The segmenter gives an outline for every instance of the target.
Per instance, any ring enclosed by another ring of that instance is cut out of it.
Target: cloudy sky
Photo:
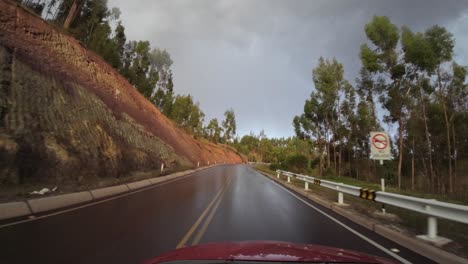
[[[168,50],[174,62],[173,68],[176,93],[193,95],[206,115],[206,120],[216,117],[221,120],[226,109],[233,108],[236,114],[239,135],[247,134],[251,131],[257,133],[263,128],[267,135],[275,137],[290,136],[294,134],[291,122],[294,116],[302,112],[304,102],[313,90],[311,73],[320,56],[328,58],[336,57],[345,66],[345,77],[353,82],[360,68],[359,47],[365,41],[364,26],[374,15],[386,15],[398,26],[406,25],[416,31],[421,31],[435,24],[446,26],[454,35],[456,40],[456,61],[468,65],[468,1],[464,0],[424,0],[414,1],[400,0],[396,1],[372,0],[312,0],[308,1],[294,0],[143,0],[139,1],[109,0],[109,7],[119,7],[122,12],[121,18],[126,29],[127,38],[133,40],[149,40],[152,46]]]

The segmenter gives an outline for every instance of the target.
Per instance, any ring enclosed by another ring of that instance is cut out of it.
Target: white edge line
[[[340,225],[357,236],[374,246],[401,262],[405,264],[411,264],[411,262],[398,255],[381,245],[362,234],[343,223],[335,218],[316,207],[295,194],[279,184],[274,181],[270,179],[269,180],[274,184],[290,194],[307,205],[330,219],[336,223]]]
[[[68,209],[36,217],[15,222],[9,223],[2,225],[0,225],[0,229],[3,228],[24,223],[34,221],[53,216],[88,207],[103,203],[109,201],[117,199],[137,193],[161,186],[180,180],[187,178],[196,174],[200,172],[207,170],[211,168],[206,168],[208,169],[198,171],[185,175],[181,176],[181,177],[152,185],[136,190],[127,192],[113,197],[97,201]]]

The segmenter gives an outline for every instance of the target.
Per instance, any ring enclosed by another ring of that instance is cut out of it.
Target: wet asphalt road
[[[14,225],[0,227],[0,263],[136,263],[184,245],[210,242],[256,240],[276,240],[303,243],[317,244],[354,250],[395,260],[388,252],[392,247],[401,251],[396,255],[412,263],[432,263],[431,261],[351,222],[329,210],[310,201],[304,202],[305,198],[284,189],[246,165],[225,165],[215,167],[128,195],[75,210]]]

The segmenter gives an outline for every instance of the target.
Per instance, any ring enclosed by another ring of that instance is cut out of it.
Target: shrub
[[[293,172],[302,172],[306,170],[308,165],[308,158],[305,156],[301,154],[294,154],[286,157],[286,159],[284,163],[284,166],[289,170]]]

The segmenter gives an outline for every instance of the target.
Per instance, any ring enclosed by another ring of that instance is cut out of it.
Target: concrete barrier
[[[149,179],[149,181],[152,183],[150,184],[155,184],[165,181],[165,177],[164,176],[162,177],[157,177]]]
[[[27,201],[30,206],[33,213],[38,213],[52,210],[77,204],[88,202],[93,200],[92,196],[91,196],[90,192],[87,191],[83,192],[73,193],[55,196],[33,199]]]
[[[31,212],[29,208],[25,202],[12,202],[8,203],[0,204],[0,220],[17,217],[25,216],[31,214]]]
[[[174,179],[185,175],[191,173],[189,172],[185,173],[181,172],[178,172],[167,176],[168,179]]]
[[[129,183],[127,185],[130,190],[134,190],[138,189],[151,185],[151,182],[148,180],[144,180],[140,181],[131,183]]]
[[[90,191],[94,199],[100,199],[105,197],[114,195],[122,193],[127,192],[130,190],[127,186],[128,185],[120,185],[116,186],[109,187],[93,190]]]

